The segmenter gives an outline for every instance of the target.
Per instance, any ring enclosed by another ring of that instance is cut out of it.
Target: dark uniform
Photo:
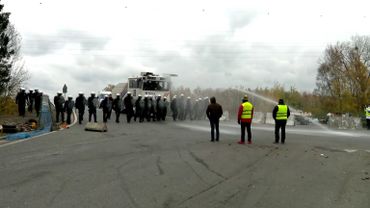
[[[168,102],[166,97],[163,98],[163,103],[164,107],[163,105],[162,116],[162,120],[165,121],[167,114]]]
[[[134,121],[138,120],[136,119],[139,118],[139,122],[142,122],[141,117],[141,116],[143,109],[141,106],[142,99],[141,95],[138,95],[138,97],[136,101],[135,102],[135,110]]]
[[[120,96],[120,94],[117,94],[116,98],[113,101],[112,108],[115,112],[116,116],[116,123],[119,123],[120,122],[119,117],[120,119],[120,116],[123,106],[122,100]]]
[[[62,122],[66,121],[65,120],[64,115],[65,109],[64,107],[65,101],[64,97],[63,97],[61,92],[58,92],[56,96],[54,98],[54,102],[56,113],[56,121],[58,124],[59,120],[59,114],[61,117]]]
[[[275,121],[275,143],[279,143],[279,138],[280,140],[279,133],[280,127],[281,129],[281,143],[284,144],[286,136],[285,135],[285,129],[287,121],[290,115],[290,111],[287,105],[284,104],[284,100],[283,99],[279,99],[278,105],[274,107],[272,114],[273,118]]]
[[[180,98],[179,97],[177,102],[178,106],[178,116],[179,120],[184,120],[185,114],[185,99],[183,93],[182,95],[181,93]]]
[[[73,100],[73,97],[72,96],[68,96],[68,100],[66,102],[65,100],[64,109],[65,113],[66,111],[67,117],[67,121],[66,119],[67,124],[71,124],[71,117],[73,110],[73,106],[74,108],[75,104]]]
[[[18,110],[19,116],[20,116],[24,117],[25,115],[25,109],[26,105],[27,95],[24,88],[21,88],[20,93],[19,91],[16,97],[16,103],[18,106]]]
[[[134,114],[133,105],[133,99],[130,92],[128,92],[126,97],[124,99],[124,105],[126,110],[127,122],[128,123],[130,123],[131,119],[132,118]]]
[[[36,115],[39,116],[41,110],[42,98],[42,92],[39,92],[38,89],[35,89],[34,100],[35,98],[35,107]]]
[[[83,120],[84,113],[86,104],[87,104],[87,101],[85,97],[82,92],[80,92],[78,97],[75,100],[75,105],[76,109],[78,109],[79,120],[79,124],[81,124]]]
[[[175,95],[172,100],[170,104],[170,106],[172,113],[173,121],[176,121],[177,120],[178,112],[178,108],[176,95]]]
[[[89,97],[87,102],[88,104],[89,120],[90,123],[91,121],[91,117],[94,116],[94,121],[96,124],[97,120],[97,114],[96,116],[97,110],[97,105],[98,101],[96,97],[95,98],[95,94],[96,93],[92,92],[90,97]]]
[[[164,106],[163,99],[162,101],[161,96],[157,96],[156,101],[156,119],[157,121],[161,121],[162,119],[163,110]]]
[[[103,122],[106,123],[108,119],[109,111],[112,107],[112,102],[111,102],[109,97],[107,95],[101,103],[100,102],[100,107],[103,111]]]
[[[216,141],[219,141],[219,120],[223,113],[222,106],[217,103],[215,97],[211,97],[210,100],[211,103],[208,106],[206,110],[206,114],[210,122],[211,130],[211,139],[212,143],[216,138]],[[214,130],[216,130],[216,137],[215,139]]]
[[[113,108],[112,109],[113,105],[112,107],[113,99],[111,92],[108,96],[108,98],[110,102],[108,103],[112,104],[108,106],[108,108],[107,119],[110,120],[111,116],[111,115]]]
[[[185,108],[184,120],[186,120],[186,119],[189,115],[189,119],[192,120],[192,108],[191,99],[189,96],[186,101]]]
[[[34,96],[33,90],[29,90],[29,93],[27,95],[28,111],[28,112],[32,113],[33,112]]]

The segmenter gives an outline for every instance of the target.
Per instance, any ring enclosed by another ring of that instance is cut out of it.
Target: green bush
[[[14,99],[10,97],[0,97],[0,115],[17,115],[17,104],[16,104]]]

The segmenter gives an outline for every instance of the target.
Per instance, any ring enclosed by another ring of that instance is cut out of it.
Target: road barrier
[[[36,136],[47,133],[51,131],[52,123],[52,119],[51,112],[49,104],[49,97],[45,95],[44,94],[40,112],[39,121],[39,127],[37,130],[28,132],[23,132],[12,134],[10,134],[6,136],[6,140],[11,141],[22,139],[30,138]]]

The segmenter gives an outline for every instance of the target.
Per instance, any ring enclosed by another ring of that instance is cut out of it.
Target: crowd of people
[[[112,94],[105,95],[104,99],[100,102],[95,92],[91,92],[90,96],[87,99],[81,91],[74,102],[72,96],[68,96],[67,102],[60,91],[54,98],[54,102],[56,113],[56,122],[65,122],[65,113],[67,117],[66,121],[69,125],[71,121],[71,116],[74,106],[78,112],[78,121],[80,125],[83,121],[86,105],[88,109],[88,122],[97,122],[97,109],[102,109],[103,114],[102,119],[105,124],[110,120],[112,112],[113,110],[115,113],[115,122],[120,123],[120,114],[125,112],[127,124],[132,121],[144,122],[165,121],[169,110],[171,110],[173,120],[201,120],[206,118],[206,110],[209,103],[208,97],[196,99],[193,103],[190,97],[185,98],[185,97],[182,93],[178,98],[175,94],[170,102],[166,97],[144,95],[146,96],[139,95],[135,100],[129,91],[123,99],[119,93],[113,98]]]
[[[35,111],[37,116],[39,116],[41,108],[43,92],[38,89],[30,90],[28,91],[30,92],[26,92],[25,88],[21,88],[17,95],[16,96],[15,100],[17,105],[18,105],[18,110],[19,116],[20,116],[24,117],[26,112],[26,105],[27,107],[28,112],[33,113],[34,109]]]
[[[202,120],[206,118],[210,121],[211,131],[211,142],[219,141],[219,121],[223,113],[222,106],[216,102],[216,97],[211,97],[199,98],[194,101],[189,97],[185,98],[184,93],[178,97],[175,95],[169,103],[167,97],[145,95],[145,96],[138,95],[135,100],[129,91],[123,99],[119,93],[113,100],[112,94],[107,94],[100,103],[94,91],[90,95],[87,99],[81,91],[74,101],[72,96],[68,96],[67,100],[63,97],[62,92],[58,92],[53,101],[56,113],[56,123],[65,122],[71,125],[71,119],[74,108],[78,110],[78,122],[82,125],[86,106],[88,109],[88,122],[97,122],[97,109],[100,108],[103,112],[103,122],[107,123],[111,116],[113,109],[115,112],[115,122],[120,124],[120,117],[121,113],[125,113],[127,123],[130,123],[132,119],[139,122],[144,122],[165,121],[167,116],[167,110],[170,109],[172,114],[172,119],[175,121],[179,120],[182,121],[187,119],[192,120]],[[241,138],[238,144],[245,144],[245,130],[247,130],[248,145],[252,143],[251,123],[253,118],[254,108],[253,104],[248,101],[248,96],[245,95],[239,108],[237,120],[241,127]],[[18,105],[19,116],[24,116],[26,106],[28,106],[28,111],[32,112],[34,108],[38,116],[39,115],[42,101],[42,93],[38,89],[30,90],[27,94],[22,87],[16,98],[16,102]],[[285,126],[290,114],[288,106],[284,104],[283,99],[279,99],[278,103],[273,110],[272,114],[275,121],[275,143],[279,143],[281,137],[281,143],[285,143]]]

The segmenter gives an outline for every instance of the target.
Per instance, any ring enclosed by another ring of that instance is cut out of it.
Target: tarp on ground
[[[29,138],[47,133],[51,131],[52,123],[51,113],[50,111],[49,104],[49,100],[48,96],[43,96],[43,99],[40,114],[39,120],[39,124],[40,128],[34,131],[28,132],[23,132],[12,134],[10,134],[6,136],[6,140],[11,141],[17,140],[20,139],[24,139]]]

